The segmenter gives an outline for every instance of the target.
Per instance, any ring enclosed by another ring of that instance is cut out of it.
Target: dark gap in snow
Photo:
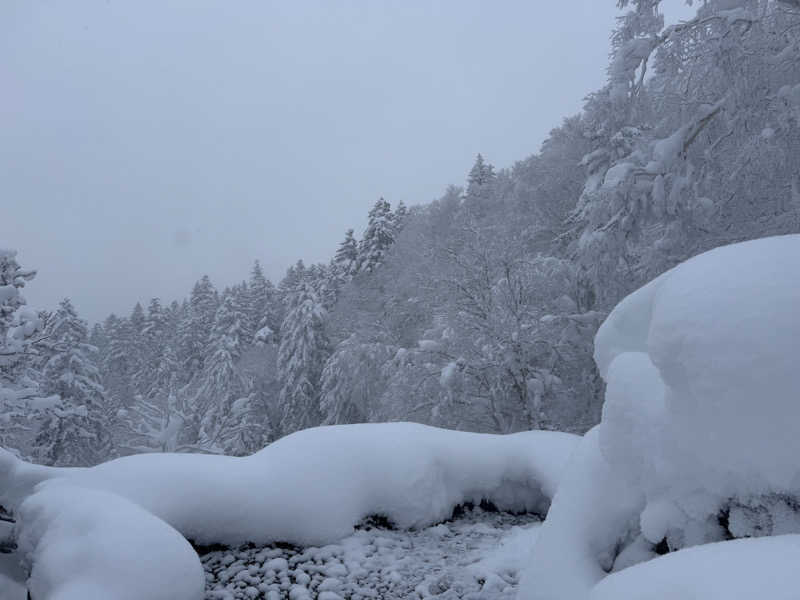
[[[665,537],[652,548],[654,552],[659,555],[663,555],[668,554],[670,550],[666,537]]]
[[[478,510],[488,513],[503,513],[515,516],[523,516],[528,515],[536,517],[539,520],[543,521],[545,516],[535,511],[519,511],[501,510],[491,501],[487,499],[482,499],[477,507]],[[451,517],[443,522],[451,522],[463,518],[469,513],[475,511],[477,506],[472,502],[465,502],[454,506]]]
[[[369,531],[373,529],[379,529],[395,531],[397,528],[390,518],[385,515],[378,514],[368,516],[354,526],[354,530],[360,530]]]
[[[452,521],[463,517],[468,512],[474,511],[475,507],[474,503],[470,502],[465,502],[454,507],[450,519],[447,521]],[[486,512],[495,513],[501,512],[494,503],[486,499],[482,499],[479,504],[479,508]],[[511,511],[502,511],[506,513]]]
[[[207,545],[197,544],[191,540],[188,540],[196,552],[200,557],[215,553],[221,553],[237,551],[241,552],[252,551],[256,549],[264,549],[264,548],[282,551],[286,553],[293,554],[302,553],[303,547],[287,542],[278,541],[265,545],[257,545],[253,543],[249,543],[238,545],[234,547],[217,543]]]
[[[720,510],[717,516],[717,521],[724,533],[724,540],[733,540],[734,536],[730,530],[730,506],[726,506]]]
[[[228,549],[228,546],[222,544],[216,543],[211,544],[207,545],[199,544],[190,539],[186,539],[190,544],[198,555],[200,556],[214,552],[219,552]]]

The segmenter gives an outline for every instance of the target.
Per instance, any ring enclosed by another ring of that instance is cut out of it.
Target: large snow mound
[[[149,454],[125,457],[86,469],[46,469],[18,461],[8,454],[0,457],[0,503],[13,508],[37,482],[48,478],[65,479],[77,486],[112,492],[133,501],[168,523],[188,538],[200,544],[284,541],[301,545],[326,544],[351,534],[356,523],[373,514],[384,515],[400,528],[417,528],[445,520],[457,504],[489,500],[502,509],[545,513],[567,460],[579,437],[555,432],[525,432],[506,436],[449,431],[411,423],[391,423],[321,427],[301,431],[281,439],[252,456],[242,458],[178,454]]]
[[[202,600],[204,592],[204,572],[195,551],[178,532],[129,501],[110,493],[84,489],[59,480],[40,484],[35,493],[24,501],[19,509],[19,528],[17,535],[19,550],[31,572],[28,584],[31,597],[40,600]]]
[[[657,544],[672,550],[718,541],[730,535],[758,535],[800,532],[796,501],[800,496],[800,438],[797,434],[800,410],[800,238],[799,234],[751,241],[715,249],[680,264],[621,301],[598,331],[595,341],[595,360],[607,384],[602,422],[581,441],[540,533],[531,564],[521,587],[521,598],[562,599],[586,598],[595,584],[611,570],[618,571],[654,557]]]
[[[691,520],[731,497],[743,498],[768,493],[796,493],[800,488],[798,423],[800,418],[800,235],[791,235],[757,240],[715,249],[674,268],[624,300],[613,311],[596,336],[596,360],[608,384],[601,431],[601,448],[609,461],[647,494],[648,506],[644,533],[657,542],[670,526],[680,526],[666,512],[685,513]]]
[[[800,561],[800,535],[788,535],[764,538],[736,540],[698,546],[664,556],[608,576],[591,591],[590,600],[692,600],[751,600],[755,598],[767,598],[771,600],[796,600],[800,589],[800,571],[796,568]]]

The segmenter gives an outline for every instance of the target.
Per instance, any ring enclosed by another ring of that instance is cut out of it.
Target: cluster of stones
[[[487,513],[478,508],[461,511],[458,520],[417,531],[398,531],[375,527],[375,522],[367,521],[361,530],[335,544],[322,547],[299,548],[282,544],[265,547],[242,546],[236,549],[221,549],[200,555],[206,572],[206,600],[247,600],[263,598],[267,600],[346,600],[391,600],[405,598],[420,598],[489,600],[513,598],[517,583],[517,574],[512,572],[489,578],[476,577],[465,572],[464,566],[476,560],[482,551],[495,546],[502,535],[515,525],[526,525],[539,520],[533,515],[516,516],[503,513]]]

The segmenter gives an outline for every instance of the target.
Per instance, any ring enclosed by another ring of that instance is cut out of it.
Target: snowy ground
[[[235,550],[214,551],[201,556],[206,573],[206,600],[225,600],[259,598],[300,600],[306,598],[325,600],[375,598],[379,599],[422,598],[489,600],[510,600],[515,597],[519,571],[524,566],[540,521],[535,515],[513,515],[474,508],[450,522],[414,531],[396,531],[383,528],[366,527],[335,544],[308,548],[245,546]]]

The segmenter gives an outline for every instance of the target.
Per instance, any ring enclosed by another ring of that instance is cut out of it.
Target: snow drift
[[[759,534],[757,525],[747,522],[749,505],[752,514],[786,511],[779,499],[800,496],[800,439],[796,432],[800,411],[800,369],[796,368],[800,347],[800,235],[788,235],[727,246],[702,254],[668,271],[620,302],[599,330],[595,340],[595,360],[608,385],[601,423],[582,440],[538,537],[534,558],[521,587],[521,598],[585,598],[605,574],[654,557],[657,543],[672,550],[723,539],[737,527],[749,535]],[[800,531],[800,521],[783,518],[783,531]],[[726,532],[723,515],[731,519]],[[740,523],[732,521],[741,512]]]
[[[19,528],[17,534],[19,551],[31,572],[27,585],[32,597],[39,600],[202,600],[204,591],[204,573],[198,557],[185,539],[176,531],[131,502],[111,493],[84,489],[61,480],[55,480],[43,484],[18,508]]]
[[[737,540],[698,546],[664,556],[608,576],[592,590],[590,600],[674,600],[679,599],[726,600],[764,598],[771,600],[796,600],[800,586],[800,576],[797,569],[800,558],[800,535],[788,535],[765,538]]]
[[[545,512],[578,436],[549,432],[526,432],[507,436],[458,432],[407,423],[332,426],[309,429],[285,437],[252,456],[242,458],[178,454],[149,454],[125,457],[86,469],[48,469],[21,462],[8,453],[0,457],[0,503],[13,509],[40,481],[56,478],[84,488],[111,492],[134,502],[171,525],[188,538],[200,544],[286,541],[300,545],[320,545],[348,536],[359,521],[372,514],[382,515],[401,528],[422,527],[449,518],[454,505],[485,499],[506,510]]]

